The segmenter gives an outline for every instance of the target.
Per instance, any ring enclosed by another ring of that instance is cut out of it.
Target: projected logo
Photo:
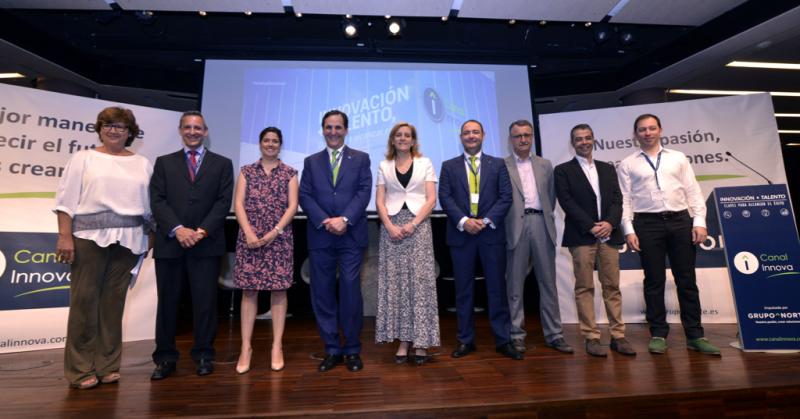
[[[57,234],[52,233],[18,233],[0,232],[0,310],[7,310],[64,307],[69,305],[69,296],[70,276],[69,265],[57,263],[54,249]]]
[[[440,95],[433,88],[425,88],[423,95],[423,101],[425,105],[425,108],[428,114],[434,122],[441,122],[445,116],[445,110],[443,101]]]
[[[740,272],[747,275],[752,274],[757,271],[759,267],[759,263],[758,259],[755,255],[747,251],[743,251],[736,254],[733,260],[735,268]]]

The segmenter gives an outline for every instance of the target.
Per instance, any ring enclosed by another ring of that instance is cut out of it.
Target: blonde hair
[[[413,140],[413,143],[410,148],[410,155],[413,157],[419,157],[423,154],[419,150],[416,128],[410,123],[401,121],[394,125],[390,131],[387,143],[387,151],[385,156],[387,160],[393,160],[396,156],[396,151],[392,140],[401,127],[409,127],[411,132],[411,136]]]

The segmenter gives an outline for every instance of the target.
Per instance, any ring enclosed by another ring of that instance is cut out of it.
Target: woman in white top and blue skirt
[[[116,383],[120,378],[122,335],[122,318],[125,300],[131,277],[131,271],[148,248],[151,214],[149,203],[148,184],[153,168],[148,159],[127,149],[140,132],[132,111],[118,107],[108,107],[98,114],[96,128],[102,145],[94,149],[80,151],[73,156],[67,165],[56,194],[56,212],[58,220],[57,260],[71,265],[70,304],[64,360],[65,376],[72,387],[87,389],[102,383]]]
[[[386,159],[380,163],[377,178],[376,205],[381,222],[379,248],[378,303],[376,321],[376,342],[400,341],[394,360],[399,364],[411,359],[420,366],[429,360],[427,349],[440,346],[440,340],[435,267],[430,217],[436,201],[436,185],[437,179],[431,160],[420,155],[415,126],[402,122],[395,125],[390,132],[388,140]],[[412,346],[414,350],[413,359],[410,353]]]

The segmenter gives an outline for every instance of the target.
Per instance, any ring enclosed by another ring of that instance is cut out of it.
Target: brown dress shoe
[[[599,339],[587,339],[585,343],[587,354],[597,357],[606,357],[607,353],[606,349],[601,344]]]
[[[633,348],[631,344],[624,338],[614,339],[612,338],[610,345],[611,350],[615,351],[623,355],[631,356],[635,356],[636,352]]]

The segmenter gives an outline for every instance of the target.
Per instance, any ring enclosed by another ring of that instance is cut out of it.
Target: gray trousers
[[[73,237],[75,249],[75,258],[71,266],[70,305],[68,320],[66,345],[64,352],[64,374],[70,384],[76,385],[87,378],[95,375],[101,378],[106,375],[119,370],[121,362],[122,336],[122,319],[125,300],[131,276],[130,272],[137,262],[138,257],[125,247],[115,244],[104,248],[89,240]]]
[[[524,217],[523,229],[520,240],[515,248],[507,251],[507,265],[506,278],[508,299],[512,325],[511,336],[513,340],[524,340],[526,333],[524,329],[524,308],[523,295],[525,279],[532,268],[538,282],[540,298],[540,315],[545,341],[550,342],[563,337],[563,333],[560,316],[555,269],[555,248],[547,236],[545,221],[542,214],[529,214]]]

